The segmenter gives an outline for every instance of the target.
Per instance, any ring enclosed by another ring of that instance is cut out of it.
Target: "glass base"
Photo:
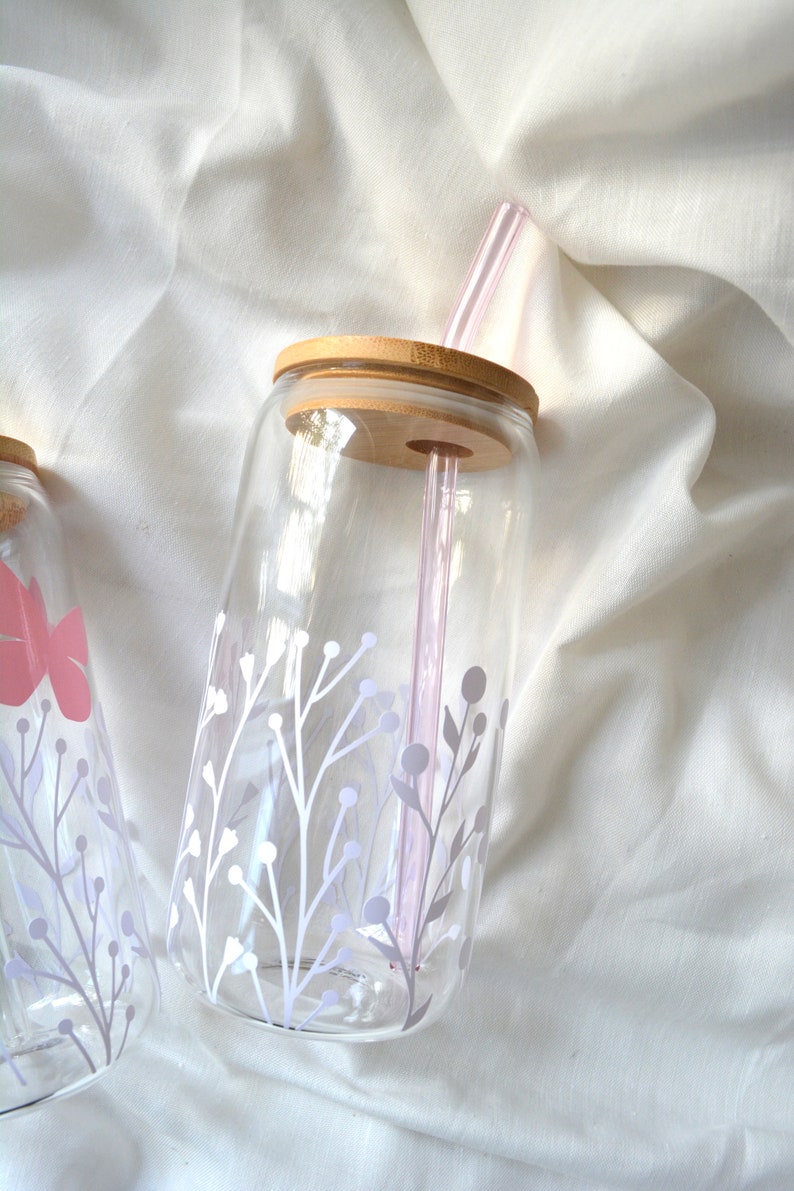
[[[96,1080],[107,1070],[106,1065],[91,1072],[82,1057],[68,1039],[55,1031],[47,1034],[43,1032],[34,1037],[6,1046],[5,1053],[0,1050],[0,1115],[14,1111],[29,1109],[44,1101],[70,1095]]]
[[[286,997],[281,963],[261,961],[255,969],[246,971],[247,980],[238,978],[225,981],[216,999],[205,998],[214,1006],[273,1032],[317,1040],[342,1041],[380,1041],[399,1037],[435,1019],[446,998],[439,996],[436,1010],[415,1023],[410,1022],[411,1003],[405,983],[397,972],[386,970],[374,974],[352,960],[347,964],[330,967],[322,973],[322,979],[313,981],[317,988],[290,996],[288,987]],[[309,957],[289,973],[294,985],[300,986],[301,981],[316,971],[316,962]],[[426,991],[421,1000],[426,1001],[429,995]]]

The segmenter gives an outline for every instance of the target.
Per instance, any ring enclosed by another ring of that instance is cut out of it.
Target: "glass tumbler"
[[[273,389],[251,433],[235,520],[231,559],[215,626],[171,896],[168,941],[170,959],[209,1002],[252,1021],[314,1037],[373,1040],[397,1036],[434,1020],[457,989],[469,962],[506,721],[536,467],[533,427],[538,402],[528,382],[502,367],[457,350],[405,340],[343,337],[302,342],[280,353]]]
[[[91,676],[83,616],[73,597],[60,527],[38,477],[34,451],[16,440],[0,437],[0,916],[0,1111],[8,1111],[76,1090],[102,1073],[140,1032],[159,997],[158,986],[116,786],[110,747]]]

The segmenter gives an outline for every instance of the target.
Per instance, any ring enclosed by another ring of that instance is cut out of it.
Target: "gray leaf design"
[[[432,999],[432,994],[420,1007],[417,1011],[407,1017],[402,1029],[406,1031],[418,1024],[426,1014],[430,1006]]]
[[[443,729],[444,740],[451,749],[453,753],[457,753],[460,743],[460,734],[450,712],[448,705],[445,710]]]
[[[452,842],[450,850],[450,863],[453,863],[460,853],[463,847],[464,838],[466,825],[464,820],[460,825]]]
[[[467,773],[473,766],[476,761],[480,747],[479,743],[470,749],[470,751],[461,770],[461,777]]]
[[[24,835],[23,829],[21,823],[15,818],[0,811],[0,828],[3,832],[8,833],[11,839],[1,841],[9,846],[20,846],[18,842]]]
[[[44,911],[43,903],[40,896],[37,891],[19,882],[17,882],[17,890],[25,905],[32,909],[37,910],[42,914]]]
[[[420,810],[420,805],[418,793],[412,786],[400,779],[392,775],[391,782],[394,789],[399,798],[408,806],[416,810]]]
[[[399,949],[391,944],[383,942],[370,936],[369,941],[389,962],[396,965],[400,963],[401,959],[401,955]]]
[[[259,792],[254,783],[249,781],[246,787],[245,792],[241,801],[241,806],[245,805],[258,795]]]
[[[425,920],[427,924],[442,916],[452,896],[452,890],[437,900],[429,907]]]

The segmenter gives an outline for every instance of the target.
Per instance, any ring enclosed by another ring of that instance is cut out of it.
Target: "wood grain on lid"
[[[19,440],[9,437],[0,435],[0,461],[9,462],[26,468],[35,472],[38,470],[35,452],[29,445]]]
[[[454,391],[460,390],[487,400],[508,399],[527,411],[534,422],[538,411],[538,399],[533,388],[525,379],[508,369],[480,357],[436,344],[394,338],[355,336],[337,336],[305,340],[289,346],[278,354],[274,371],[274,381],[287,372],[296,370],[328,373],[337,370],[358,370]]]

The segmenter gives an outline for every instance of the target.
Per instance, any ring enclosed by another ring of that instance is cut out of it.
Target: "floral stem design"
[[[269,787],[276,798],[281,784],[294,810],[297,858],[296,902],[287,925],[286,908],[292,892],[280,882],[281,851],[290,844],[281,838],[279,850],[268,838],[259,843],[257,856],[266,873],[266,892],[246,878],[239,864],[232,864],[226,874],[230,884],[238,886],[276,937],[281,970],[282,1026],[302,1030],[322,1008],[329,1008],[338,998],[334,990],[325,988],[318,1007],[302,1021],[296,1019],[297,1003],[313,981],[351,958],[351,949],[343,947],[329,960],[337,936],[354,924],[350,913],[334,913],[328,936],[309,959],[306,955],[306,940],[323,902],[340,891],[346,873],[361,858],[361,846],[350,834],[348,819],[358,800],[358,792],[348,785],[338,793],[338,807],[320,860],[312,865],[311,838],[321,792],[327,790],[332,768],[344,758],[364,751],[375,737],[384,732],[395,733],[400,726],[399,716],[390,712],[382,714],[374,727],[360,731],[353,727],[377,693],[376,683],[366,678],[359,683],[358,692],[316,764],[311,764],[320,729],[328,721],[321,705],[376,644],[374,634],[364,633],[359,648],[331,673],[331,666],[342,650],[335,641],[325,643],[321,662],[305,696],[303,692],[304,656],[310,638],[304,631],[294,634],[295,657],[292,693],[288,702],[291,724],[277,711],[266,719],[275,747],[269,763]],[[220,966],[211,972],[209,938],[210,887],[217,878],[222,857],[239,845],[236,828],[221,824],[221,808],[241,738],[275,665],[283,656],[286,647],[272,653],[254,684],[254,658],[249,652],[238,660],[245,691],[238,721],[233,729],[217,783],[212,760],[205,761],[201,774],[213,800],[206,846],[194,824],[195,814],[189,806],[177,865],[186,864],[204,853],[203,888],[199,897],[190,875],[183,881],[181,891],[191,910],[198,934],[204,989],[213,1004],[218,999],[221,982],[227,971],[247,970],[255,981],[257,999],[265,1021],[273,1018],[255,974],[259,961],[233,934],[227,937]],[[197,756],[202,756],[202,733],[216,715],[227,713],[231,700],[227,693],[211,687],[212,716],[205,710],[200,719]],[[222,628],[226,617],[221,613],[216,622],[216,637]],[[211,652],[214,657],[219,646],[216,639]]]
[[[188,803],[177,860],[170,930],[180,922],[180,902],[187,902],[197,935],[201,983],[211,1003],[218,1002],[225,981],[250,980],[262,1021],[301,1031],[340,1000],[337,991],[323,979],[351,962],[354,953],[341,936],[351,931],[374,946],[406,985],[407,1009],[403,1030],[421,1021],[433,998],[418,1004],[421,966],[443,940],[455,941],[461,928],[445,918],[459,871],[467,885],[474,859],[483,859],[488,821],[487,807],[479,806],[472,822],[449,822],[480,751],[487,725],[486,715],[475,708],[485,694],[486,676],[477,666],[467,671],[460,686],[465,706],[459,726],[447,707],[441,734],[452,755],[439,796],[426,810],[417,793],[417,778],[432,786],[429,749],[411,742],[399,751],[404,717],[391,709],[395,696],[379,691],[374,680],[363,678],[335,722],[324,705],[328,695],[338,690],[376,643],[373,633],[364,633],[359,648],[334,669],[342,648],[336,641],[326,641],[314,678],[306,674],[307,632],[294,632],[287,668],[290,687],[277,711],[267,699],[267,685],[287,651],[286,643],[270,651],[257,678],[253,654],[244,652],[233,665],[231,686],[210,685],[199,723],[195,761],[198,797],[211,799],[204,838],[193,800]],[[415,916],[401,936],[412,941],[406,952],[391,909],[395,883],[393,860],[374,875],[373,855],[380,817],[396,796],[413,815],[413,829],[425,833],[423,870],[416,875]],[[244,910],[225,938],[219,960],[213,957],[213,905],[224,904],[211,890],[223,877],[241,892]],[[264,714],[269,734],[262,746],[262,786],[237,775],[235,761],[247,728]],[[260,827],[242,863],[235,862],[248,801],[258,798]],[[359,843],[359,802],[364,789],[333,782],[335,767],[346,757],[345,775],[360,773],[367,792]],[[258,975],[261,968],[281,970],[277,1012]],[[375,739],[392,738],[388,770],[374,762]],[[210,656],[238,656],[219,639],[226,620],[220,613]],[[255,929],[273,938],[272,964],[253,940]],[[471,941],[463,939],[459,963],[464,968]],[[230,714],[234,721],[215,729],[214,721]],[[219,756],[213,756],[214,740],[223,740]],[[329,791],[335,794],[333,815],[329,813]],[[399,760],[402,777],[393,774]]]
[[[394,791],[411,813],[415,830],[421,829],[426,834],[424,867],[421,874],[412,874],[409,879],[420,882],[412,921],[399,923],[399,930],[392,922],[392,907],[385,897],[372,897],[363,908],[368,923],[381,928],[388,942],[373,935],[370,940],[390,962],[393,969],[402,973],[408,996],[408,1008],[403,1027],[404,1031],[418,1024],[431,1006],[432,994],[417,1007],[418,975],[423,963],[438,943],[425,947],[431,925],[437,923],[436,931],[443,935],[445,911],[453,896],[452,879],[473,838],[481,837],[476,860],[484,863],[489,810],[484,805],[479,808],[468,832],[465,818],[459,824],[428,902],[432,872],[440,867],[434,862],[439,849],[446,816],[458,799],[461,784],[476,762],[487,726],[487,716],[481,712],[476,713],[469,728],[469,716],[473,706],[482,700],[486,687],[485,672],[474,666],[462,677],[461,692],[466,707],[459,727],[455,722],[449,708],[445,708],[443,737],[452,754],[444,789],[435,812],[426,813],[417,790],[418,782],[430,767],[430,751],[422,745],[412,742],[403,750],[401,761],[403,776],[391,778]],[[460,954],[460,966],[465,968],[470,950],[470,940],[464,940]],[[506,702],[500,720],[500,729],[504,730],[507,708]],[[463,746],[468,727],[470,737],[468,747]],[[409,949],[402,941],[410,939]]]
[[[111,872],[104,862],[105,849],[98,823],[97,838],[90,842],[85,833],[74,836],[73,851],[64,856],[65,829],[68,813],[78,799],[92,814],[91,767],[84,757],[78,758],[66,791],[65,775],[68,746],[62,736],[55,739],[51,797],[36,807],[37,797],[44,780],[43,756],[47,725],[53,712],[51,702],[44,698],[32,750],[28,750],[30,723],[23,717],[16,722],[18,762],[5,742],[0,741],[0,769],[8,796],[0,813],[0,847],[25,853],[42,876],[36,890],[17,884],[20,900],[29,910],[26,932],[31,944],[30,961],[16,948],[4,964],[4,976],[10,982],[49,983],[72,992],[82,1010],[84,1022],[91,1022],[89,1034],[69,1016],[58,1022],[58,1033],[72,1041],[93,1074],[123,1049],[135,1009],[128,1005],[123,1038],[114,1040],[114,1013],[130,986],[133,961],[116,966],[125,932],[138,938],[137,954],[148,959],[148,952],[137,933],[130,910],[123,912],[121,932],[114,924],[114,910],[110,902]],[[13,1049],[4,1043],[1,1052],[20,1082],[24,1082],[18,1065],[6,1057]],[[119,829],[110,811],[100,812],[109,831]],[[65,878],[76,869],[74,898]],[[108,785],[108,777],[100,776],[96,786]],[[92,1053],[91,1033],[101,1053]]]

